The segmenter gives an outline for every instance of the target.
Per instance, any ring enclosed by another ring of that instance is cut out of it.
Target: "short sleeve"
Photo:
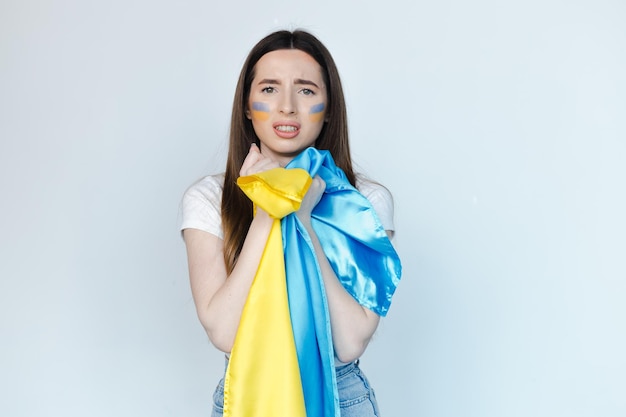
[[[393,198],[389,190],[380,184],[371,181],[358,179],[357,183],[357,187],[362,194],[370,201],[385,230],[393,232],[395,231],[394,220],[394,213]]]
[[[190,229],[198,229],[212,234],[223,239],[223,234],[221,218],[221,201],[223,189],[223,183],[224,179],[223,175],[206,176],[195,183],[187,189],[182,198],[181,211],[181,221],[180,230]]]

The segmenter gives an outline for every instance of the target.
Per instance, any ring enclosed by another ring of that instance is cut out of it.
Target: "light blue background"
[[[179,201],[184,189],[200,176],[223,169],[230,108],[238,72],[250,47],[272,29],[304,27],[318,35],[335,56],[346,88],[354,157],[362,170],[389,187],[396,199],[397,247],[404,260],[404,276],[393,305],[362,362],[374,384],[384,416],[456,417],[461,416],[626,416],[626,52],[626,4],[622,1],[394,1],[242,2],[115,0],[3,0],[0,4],[0,341],[0,416],[207,416],[211,393],[224,367],[221,355],[210,346],[196,318],[188,284],[184,247],[177,230]]]

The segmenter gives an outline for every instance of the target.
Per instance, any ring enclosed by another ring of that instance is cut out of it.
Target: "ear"
[[[251,113],[249,109],[249,108],[246,107],[245,114],[247,118],[247,119],[251,120]]]

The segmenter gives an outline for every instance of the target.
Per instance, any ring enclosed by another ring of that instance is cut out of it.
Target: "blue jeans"
[[[336,368],[337,385],[338,389],[341,417],[379,417],[380,414],[374,391],[371,387],[366,377],[359,367],[359,360]],[[224,380],[222,379],[217,386],[213,395],[213,409],[211,417],[223,417],[223,408]],[[309,416],[312,417],[329,417],[327,416]]]

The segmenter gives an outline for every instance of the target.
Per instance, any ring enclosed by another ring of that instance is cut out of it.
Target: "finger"
[[[244,162],[240,171],[241,176],[256,174],[256,173],[266,171],[270,169],[277,168],[280,166],[278,162],[270,158],[263,155],[259,152],[252,149]]]
[[[311,187],[313,187],[317,190],[319,190],[324,191],[326,187],[326,184],[324,180],[318,175],[316,175],[312,180]]]
[[[273,159],[266,157],[264,157],[258,161],[256,165],[260,168],[264,170],[275,168],[280,166],[278,162],[273,160]]]
[[[266,171],[274,168],[278,168],[279,166],[278,162],[272,160],[267,158],[260,159],[253,165],[247,170],[248,175],[254,174],[260,172]]]
[[[261,154],[256,147],[251,147],[249,152],[244,161],[240,169],[240,175],[248,175],[249,169],[253,166],[260,160],[264,158]]]

